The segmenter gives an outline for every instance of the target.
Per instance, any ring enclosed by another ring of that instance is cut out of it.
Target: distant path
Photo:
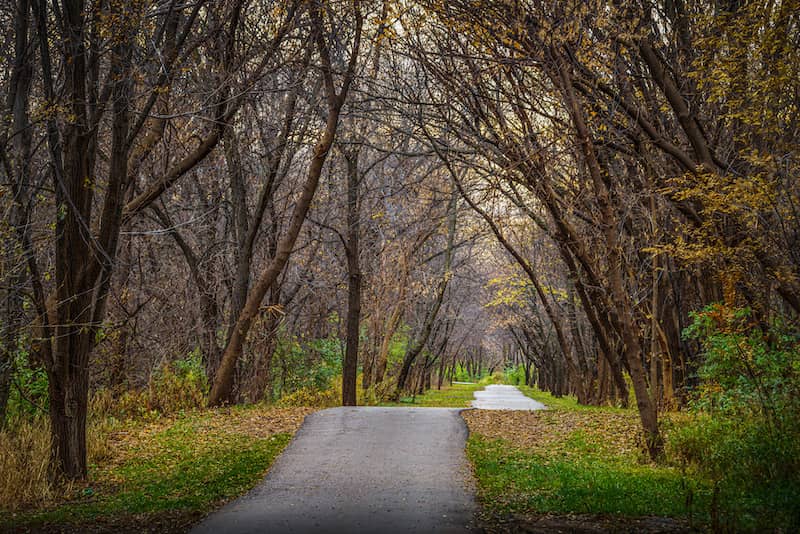
[[[489,385],[482,391],[476,391],[474,394],[476,400],[472,401],[472,407],[481,409],[494,410],[541,410],[546,408],[545,405],[524,395],[519,389],[514,386],[508,385]]]
[[[277,460],[264,481],[249,493],[212,514],[192,531],[196,533],[343,533],[350,532],[383,534],[402,533],[473,533],[473,516],[476,510],[469,467],[464,452],[467,429],[457,409],[435,408],[340,407],[321,411],[309,415],[289,446]]]

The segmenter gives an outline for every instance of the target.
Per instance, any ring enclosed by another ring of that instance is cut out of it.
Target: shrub
[[[184,359],[162,364],[151,376],[146,389],[125,391],[115,396],[109,389],[101,388],[91,395],[89,413],[93,418],[100,419],[110,417],[118,420],[139,419],[151,419],[162,415],[178,413],[182,411],[204,408],[209,387],[199,350],[194,350]]]
[[[343,347],[342,341],[332,335],[328,337],[303,342],[295,337],[280,336],[277,341],[274,358],[277,364],[273,370],[274,378],[272,385],[273,390],[270,398],[282,398],[302,390],[315,391],[323,391],[328,389],[335,377],[341,375]]]
[[[754,322],[751,311],[715,304],[692,316],[693,322],[684,335],[701,342],[704,360],[698,370],[699,385],[690,404],[690,414],[687,423],[671,430],[668,435],[667,452],[674,462],[697,471],[711,480],[715,489],[711,513],[716,527],[749,528],[772,526],[776,528],[800,527],[800,381],[800,346],[797,336],[780,320],[764,325]]]
[[[196,349],[185,358],[162,366],[151,378],[148,388],[147,408],[165,414],[200,408],[204,406],[208,388],[208,383],[203,365],[200,350]]]
[[[525,369],[523,365],[518,365],[515,367],[510,367],[505,369],[504,374],[504,382],[508,384],[515,385],[527,385],[525,379]]]
[[[504,373],[498,371],[491,374],[487,374],[482,377],[478,382],[478,384],[483,385],[496,384],[500,384],[504,383],[505,378]]]
[[[40,415],[48,409],[49,401],[48,378],[44,369],[31,363],[27,351],[20,349],[15,354],[11,379],[12,383],[7,406],[7,416],[10,421],[20,418],[32,419]]]
[[[282,407],[305,407],[324,408],[333,407],[341,405],[342,392],[341,385],[341,377],[328,388],[322,389],[311,387],[305,387],[297,390],[292,393],[281,398],[277,404]]]

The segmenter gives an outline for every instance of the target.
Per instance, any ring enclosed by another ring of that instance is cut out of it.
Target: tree
[[[103,333],[107,300],[122,226],[149,206],[212,151],[242,100],[228,97],[232,77],[218,83],[218,99],[212,107],[215,124],[184,158],[168,165],[161,175],[126,202],[129,192],[137,187],[142,164],[153,155],[164,134],[166,120],[161,116],[151,117],[152,111],[165,112],[181,69],[193,54],[218,59],[217,65],[235,64],[234,52],[243,1],[208,6],[202,1],[186,7],[173,2],[157,8],[142,3],[89,6],[82,0],[67,0],[51,6],[39,0],[20,3],[16,12],[18,40],[26,44],[24,60],[36,49],[39,69],[34,74],[43,92],[35,101],[43,122],[47,151],[46,168],[56,194],[48,200],[53,219],[52,254],[54,265],[52,288],[45,287],[34,249],[23,231],[17,237],[27,259],[37,317],[37,356],[47,370],[49,382],[49,406],[52,435],[52,465],[54,475],[74,479],[86,476],[85,434],[91,350]],[[13,183],[29,219],[36,208],[26,176],[13,174]],[[274,28],[277,44],[291,27],[295,10],[292,6]],[[42,155],[34,153],[26,139],[16,152],[30,166]],[[18,84],[12,101],[32,99],[31,91]],[[216,42],[223,42],[223,54],[216,56],[208,51]],[[26,104],[17,104],[20,115],[32,115]],[[202,24],[215,19],[219,24],[201,28]],[[29,36],[28,20],[36,31]]]
[[[336,135],[340,113],[355,75],[361,38],[362,18],[360,2],[354,2],[353,13],[355,24],[351,52],[340,87],[337,92],[324,21],[325,12],[318,6],[311,6],[309,13],[312,24],[313,37],[319,54],[326,98],[327,115],[324,128],[314,150],[300,197],[293,211],[290,226],[277,246],[275,255],[248,294],[245,304],[238,317],[224,353],[209,396],[209,405],[215,406],[232,401],[232,391],[234,372],[238,360],[241,355],[246,337],[266,293],[275,282],[286,264],[299,234],[317,188],[322,170]]]

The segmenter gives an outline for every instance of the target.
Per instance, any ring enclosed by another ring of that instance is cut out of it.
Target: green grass
[[[550,393],[536,389],[538,388],[522,385],[515,386],[525,395],[544,404],[549,408],[554,409],[558,409],[584,411],[593,411],[600,410],[619,413],[624,413],[629,409],[607,406],[595,406],[578,404],[576,397],[571,395],[556,397]]]
[[[578,405],[574,397],[557,398],[531,387],[517,386],[524,394],[547,405],[550,410],[532,415],[542,426],[529,432],[537,433],[535,447],[515,446],[512,436],[507,439],[488,438],[477,433],[471,434],[467,444],[467,455],[473,465],[478,484],[480,502],[490,517],[505,517],[509,514],[588,514],[619,517],[657,516],[686,519],[703,524],[707,523],[711,496],[711,484],[699,478],[686,475],[674,467],[645,462],[643,452],[633,447],[620,447],[615,439],[623,432],[630,433],[630,423],[626,426],[620,422],[636,417],[634,410],[608,407],[591,407]]]
[[[574,443],[565,445],[578,454],[563,456],[563,450],[550,454],[534,454],[515,449],[503,440],[486,440],[478,435],[471,435],[468,442],[467,453],[479,482],[481,501],[486,511],[499,515],[514,513],[608,514],[634,517],[649,515],[672,517],[689,517],[690,511],[686,503],[691,488],[694,511],[708,509],[709,489],[692,480],[684,478],[677,470],[637,464],[636,460],[616,458],[606,453],[593,453],[596,449],[593,444],[572,437]]]
[[[474,398],[473,393],[480,390],[484,389],[484,386],[479,384],[454,384],[450,386],[443,386],[441,390],[433,389],[428,390],[425,394],[407,397],[401,397],[398,402],[392,403],[382,403],[381,406],[409,406],[432,407],[469,407],[471,402]]]
[[[127,451],[120,462],[104,467],[101,473],[94,467],[89,479],[104,481],[97,487],[89,487],[82,490],[83,501],[66,503],[49,510],[17,514],[5,525],[0,520],[0,527],[33,527],[44,524],[75,525],[100,522],[118,522],[135,515],[198,516],[220,502],[244,493],[262,479],[266,471],[291,438],[291,434],[283,433],[264,438],[259,438],[223,431],[207,432],[203,425],[210,416],[194,414],[177,421],[146,439],[139,441]]]

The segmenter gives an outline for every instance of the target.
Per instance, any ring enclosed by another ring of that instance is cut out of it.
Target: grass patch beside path
[[[407,407],[411,406],[428,407],[445,407],[468,408],[474,399],[473,392],[482,390],[486,386],[479,384],[455,384],[448,386],[443,386],[441,390],[433,389],[427,390],[424,394],[420,395],[405,397],[401,397],[398,402],[390,403],[381,403],[380,406],[403,406]]]
[[[607,521],[623,531],[669,531],[686,529],[691,522],[702,524],[707,521],[711,491],[707,483],[684,475],[676,468],[654,464],[646,460],[640,444],[638,416],[634,410],[578,406],[571,398],[557,399],[532,389],[520,387],[525,394],[546,404],[550,409],[536,412],[471,410],[461,413],[471,431],[466,450],[478,482],[478,492],[489,531],[513,531],[538,525],[543,529],[579,530],[587,525],[597,528]],[[658,516],[665,518],[642,523],[642,516]]]
[[[1,515],[0,529],[73,530],[127,530],[145,525],[158,531],[182,531],[216,506],[247,491],[260,481],[274,460],[287,444],[310,410],[303,408],[280,409],[261,407],[235,407],[193,413],[177,418],[166,418],[147,424],[132,422],[121,424],[110,431],[107,440],[108,454],[90,468],[89,483],[73,489],[71,499],[42,508]]]
[[[559,397],[554,396],[548,392],[544,392],[533,387],[522,385],[517,385],[516,387],[525,395],[544,404],[549,408],[554,409],[574,411],[595,411],[599,410],[611,413],[631,413],[630,409],[621,408],[606,406],[595,406],[578,404],[576,397],[571,395]]]

